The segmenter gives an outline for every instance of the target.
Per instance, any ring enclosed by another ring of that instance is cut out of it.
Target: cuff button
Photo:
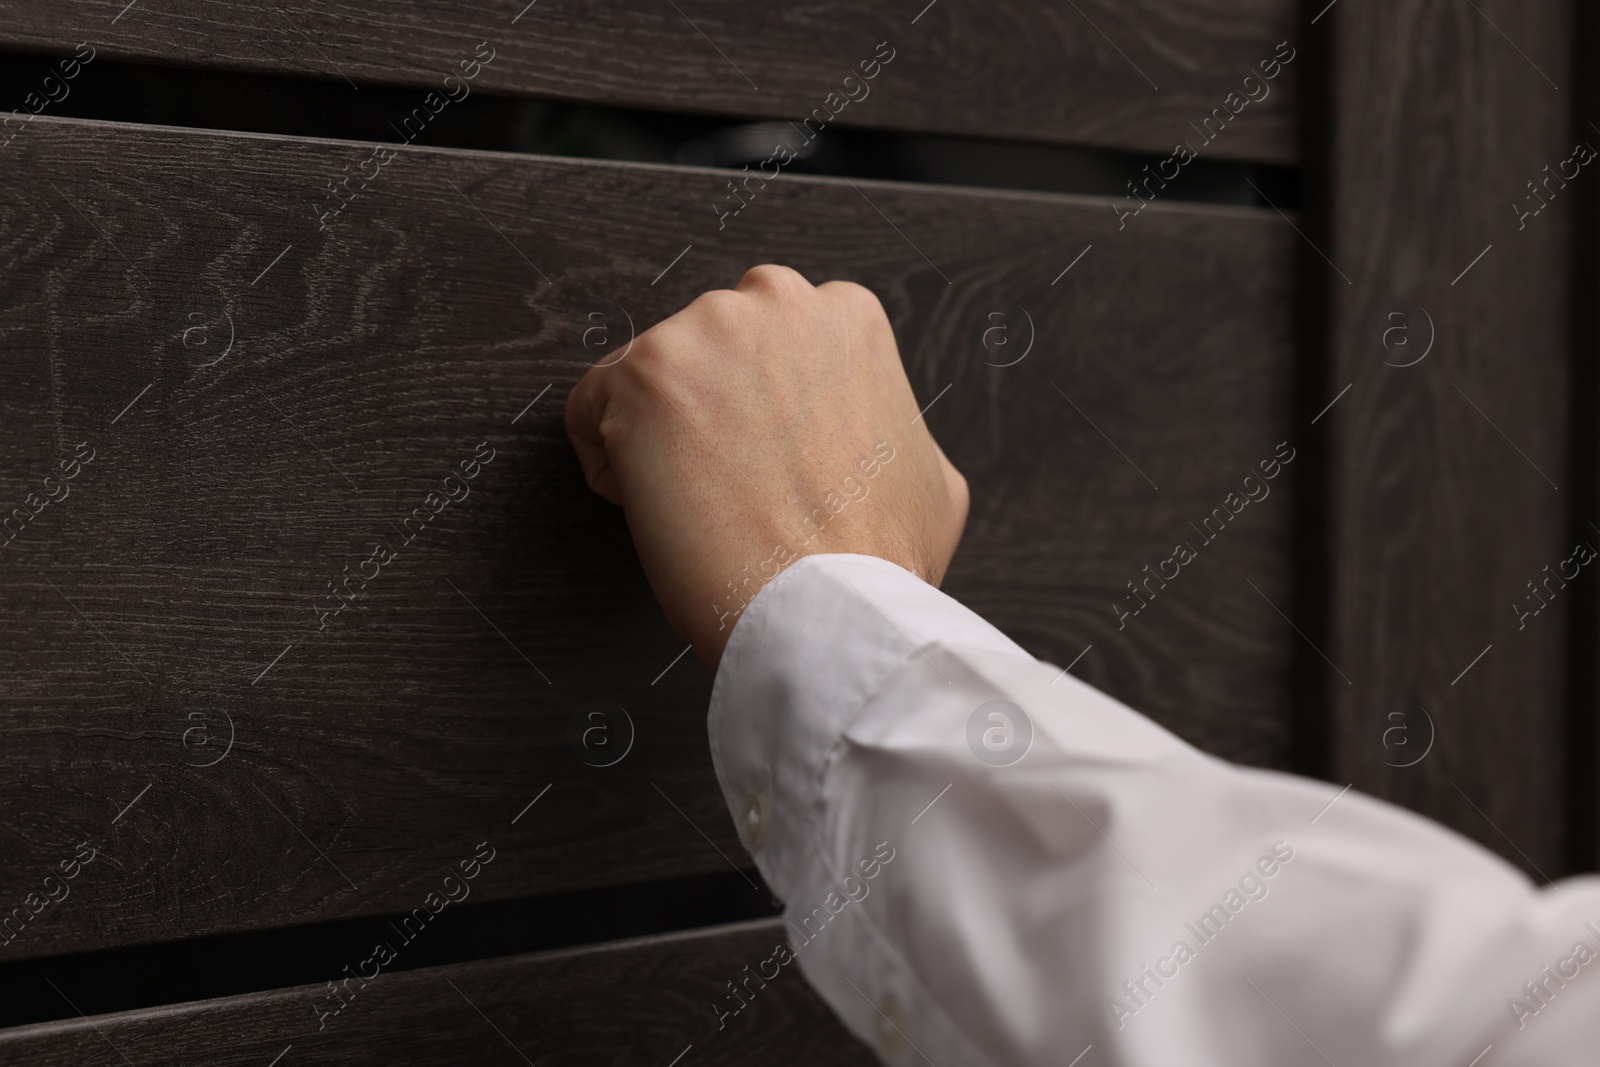
[[[905,1032],[908,1024],[903,1009],[893,995],[887,995],[877,1009],[874,1024],[874,1037],[880,1053],[886,1059],[894,1060],[905,1052],[909,1042]]]
[[[761,848],[766,840],[768,823],[770,819],[770,800],[765,792],[748,795],[742,807],[739,825],[739,832],[747,848],[753,851]]]

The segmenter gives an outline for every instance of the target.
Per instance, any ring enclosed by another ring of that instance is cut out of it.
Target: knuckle
[[[616,365],[619,385],[625,385],[636,393],[647,393],[659,388],[666,382],[693,372],[700,361],[696,358],[708,342],[726,330],[731,312],[728,298],[736,295],[726,290],[717,290],[700,295],[689,306],[653,327],[637,339],[628,359]]]
[[[858,315],[886,318],[886,314],[876,294],[866,287],[854,281],[829,281],[822,288],[842,301]]]
[[[727,330],[740,319],[745,299],[741,294],[733,290],[718,289],[706,292],[695,299],[687,310],[687,320],[700,330],[720,333]]]
[[[685,311],[687,318],[714,317],[728,313],[739,300],[739,295],[736,291],[727,289],[713,289],[703,293],[694,299]]]
[[[605,372],[614,395],[632,397],[648,382],[661,373],[662,369],[673,361],[677,331],[669,319],[636,338],[626,358],[596,369]]]
[[[804,276],[792,268],[778,264],[766,263],[751,267],[744,275],[739,284],[739,288],[762,288],[779,294],[804,291],[811,288]]]

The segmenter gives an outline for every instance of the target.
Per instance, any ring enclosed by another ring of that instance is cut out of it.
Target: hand
[[[792,269],[765,264],[748,271],[735,290],[712,290],[637,338],[625,357],[591,368],[567,397],[566,427],[591,489],[624,509],[640,561],[668,620],[713,670],[744,607],[782,568],[808,553],[860,553],[885,558],[938,585],[959,542],[969,503],[967,484],[932,439],[907,380],[889,322],[875,295],[857,284],[836,281],[814,287]]]

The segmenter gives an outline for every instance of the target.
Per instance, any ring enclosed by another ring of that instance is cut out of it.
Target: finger
[[[605,367],[592,367],[570,392],[565,407],[565,425],[568,436],[591,490],[614,504],[622,504],[620,487],[600,428],[610,402],[609,378],[604,375]]]

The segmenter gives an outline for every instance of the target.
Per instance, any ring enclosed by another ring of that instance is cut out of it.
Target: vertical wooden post
[[[1573,421],[1572,456],[1575,486],[1573,516],[1575,533],[1600,548],[1600,543],[1600,460],[1600,290],[1600,177],[1574,185],[1571,303],[1573,388],[1570,410]],[[1600,868],[1600,654],[1600,575],[1577,585],[1568,652],[1572,665],[1573,692],[1569,712],[1568,793],[1571,818],[1568,835],[1572,866],[1579,871]],[[1600,149],[1600,4],[1579,4],[1571,44],[1574,90],[1571,124],[1574,142],[1583,141]]]
[[[1570,175],[1573,0],[1335,0],[1306,29],[1328,37],[1328,200],[1322,281],[1331,350],[1322,418],[1328,457],[1328,683],[1334,777],[1431,815],[1491,847],[1533,874],[1555,878],[1567,867],[1567,628],[1574,592],[1557,573],[1572,554],[1573,469],[1569,454],[1571,236],[1576,183],[1600,183],[1600,159]]]

